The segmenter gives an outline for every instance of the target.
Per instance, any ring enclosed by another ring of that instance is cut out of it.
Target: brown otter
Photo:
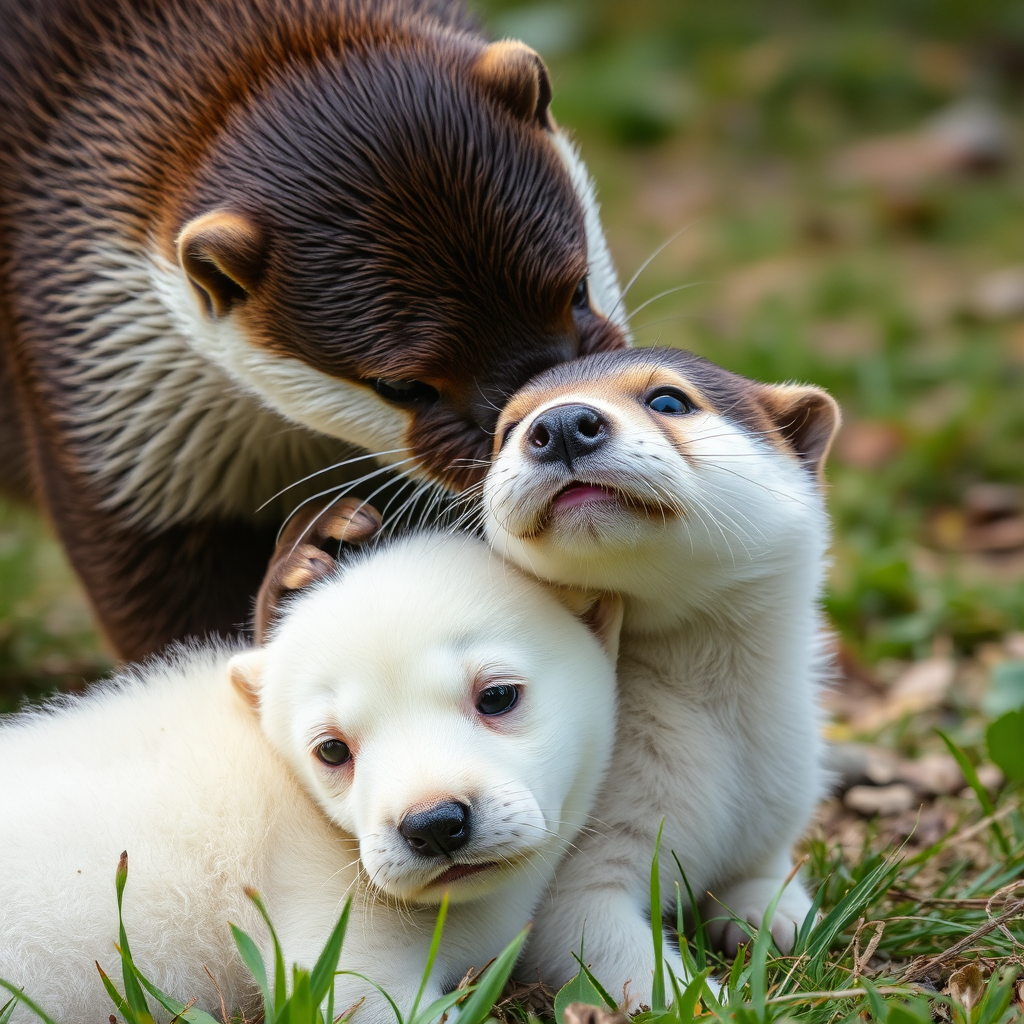
[[[112,644],[125,657],[139,657],[180,636],[230,630],[246,619],[287,506],[281,498],[257,515],[260,504],[300,478],[366,450],[408,476],[454,492],[479,478],[499,407],[532,374],[571,357],[625,344],[620,299],[586,172],[549,115],[550,83],[541,59],[522,43],[487,43],[461,5],[437,0],[0,0],[0,78],[5,84],[0,133],[0,464],[8,493],[31,488],[52,519]]]

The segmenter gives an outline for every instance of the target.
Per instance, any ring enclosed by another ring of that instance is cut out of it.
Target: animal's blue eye
[[[656,390],[647,396],[646,403],[653,411],[664,414],[675,415],[687,414],[694,411],[695,407],[685,393],[675,387],[664,387]]]
[[[493,716],[503,714],[512,708],[518,700],[519,692],[516,686],[508,684],[497,684],[485,688],[477,695],[476,706],[479,713],[486,716]]]

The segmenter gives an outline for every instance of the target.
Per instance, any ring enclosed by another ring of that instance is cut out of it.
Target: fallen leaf
[[[851,809],[865,816],[886,815],[895,815],[909,810],[917,800],[914,790],[904,783],[895,783],[887,786],[855,786],[846,793],[843,799],[844,804]]]
[[[945,753],[932,753],[915,760],[901,760],[896,767],[895,778],[912,786],[920,793],[926,795],[948,794],[956,792],[963,787],[965,781],[959,765],[953,757]]]
[[[985,992],[985,976],[976,963],[969,963],[952,974],[949,979],[946,992],[969,1012],[979,1002]]]

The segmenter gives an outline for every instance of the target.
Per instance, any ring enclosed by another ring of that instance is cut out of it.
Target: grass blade
[[[379,992],[387,1001],[390,1005],[395,1015],[398,1024],[405,1024],[402,1014],[394,1000],[386,990],[367,976],[359,972],[346,970],[336,972],[336,976],[351,976],[359,978],[369,984]]]
[[[314,1006],[319,1007],[329,991],[333,991],[333,981],[340,957],[349,919],[352,900],[350,896],[346,901],[340,916],[312,971],[310,978],[311,995]]]
[[[287,999],[287,989],[286,974],[281,947],[277,935],[265,906],[258,892],[252,889],[247,889],[246,893],[254,904],[266,923],[271,937],[274,951],[274,973],[275,977],[273,997],[273,1004],[274,1014],[268,1017],[268,1021],[273,1020],[282,1009]]]
[[[694,942],[696,949],[695,958],[698,968],[702,969],[707,966],[707,948],[706,925],[700,912],[699,906],[682,865],[674,851],[672,855],[687,891],[692,915],[695,923]],[[683,941],[682,918],[682,908],[677,895],[677,923],[681,945]]]
[[[936,732],[942,740],[960,768],[966,781],[977,797],[986,816],[991,816],[995,814],[995,809],[972,764],[963,752],[943,730],[935,729]],[[1011,855],[1011,848],[998,822],[994,820],[990,826],[1005,857]]]
[[[590,969],[583,961],[580,956],[573,951],[572,956],[579,964],[583,975],[591,984],[601,1000],[612,1010],[617,1009],[617,1004]],[[580,1000],[586,1002],[588,1000]],[[592,1005],[600,1005],[596,1003]]]
[[[654,954],[654,971],[651,1002],[651,1010],[657,1012],[665,1009],[665,993],[663,943],[663,929],[660,898],[660,849],[664,824],[664,817],[660,824],[651,866],[650,887],[650,899],[651,925]]]
[[[474,986],[471,986],[467,989],[457,989],[442,996],[421,1011],[419,1017],[421,1021],[435,1022],[439,1020],[441,1016],[451,1010],[453,1006],[466,997],[468,992],[473,991]]]
[[[265,965],[256,943],[249,935],[233,924],[229,924],[236,945],[244,963],[256,982],[264,1001],[264,1012],[266,1021],[272,1021],[274,1016],[274,1008],[273,999],[269,986]]]
[[[11,983],[0,977],[0,986],[10,992],[15,997],[12,1001],[15,1005],[19,1002],[25,1005],[34,1013],[46,1024],[57,1024],[44,1010],[21,990],[17,988]],[[12,1004],[11,1003],[5,1004],[5,1011],[7,1006]],[[10,1012],[13,1013],[13,1006]]]
[[[529,927],[521,931],[486,969],[480,977],[472,994],[461,1006],[457,1024],[481,1024],[488,1016],[492,1007],[499,997],[514,967],[529,932]]]
[[[806,952],[810,960],[814,961],[824,956],[839,934],[849,925],[882,893],[890,888],[899,870],[895,854],[883,861],[862,878],[839,902],[819,924],[809,936]]]
[[[150,1024],[138,1016],[135,1010],[130,1006],[122,995],[117,990],[113,983],[97,961],[96,966],[100,975],[101,981],[111,1000],[124,1018],[127,1024]]]
[[[286,1014],[288,1019],[294,1024],[312,1024],[316,1007],[312,995],[310,971],[296,967],[293,971],[293,982],[291,994],[287,1002]]]
[[[215,1018],[200,1008],[187,1005],[165,994],[151,982],[133,965],[140,984],[167,1010],[174,1015],[175,1019],[184,1021],[188,1024],[218,1024]]]
[[[446,891],[439,908],[434,930],[419,988],[409,1013],[409,1021],[415,1021],[418,1008],[424,992],[428,983],[439,948],[449,905],[449,897]]]
[[[149,1010],[143,991],[136,978],[136,973],[123,921],[122,910],[123,895],[128,875],[128,851],[123,851],[120,857],[115,877],[118,910],[120,953],[122,965],[122,974],[126,1001],[135,1012],[149,1014]]]
[[[0,1024],[8,1024],[13,1014],[14,1008],[18,1000],[18,996],[12,996],[0,1009]]]

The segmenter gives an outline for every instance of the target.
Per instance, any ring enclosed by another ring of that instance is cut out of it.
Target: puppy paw
[[[346,498],[326,505],[310,503],[299,510],[286,525],[278,542],[257,597],[255,613],[255,642],[260,646],[279,615],[281,599],[330,575],[336,567],[336,561],[323,547],[341,543],[362,544],[372,539],[381,526],[381,518],[376,509],[355,498]]]
[[[743,881],[730,886],[715,896],[710,908],[712,915],[718,919],[709,922],[708,929],[711,941],[727,955],[735,955],[740,945],[750,942],[750,935],[733,917],[747,923],[755,930],[760,928],[770,904],[785,883],[784,879],[756,878]],[[797,934],[813,903],[795,878],[789,883],[778,902],[770,926],[772,936],[781,953],[788,954],[793,948]]]

